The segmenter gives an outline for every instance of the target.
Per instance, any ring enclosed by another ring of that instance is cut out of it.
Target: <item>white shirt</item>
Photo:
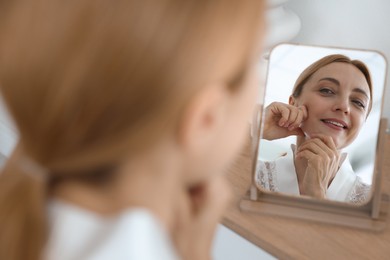
[[[269,162],[265,162],[258,160],[255,179],[258,186],[263,189],[270,191],[278,192],[293,195],[300,195],[299,187],[293,156],[294,145],[292,145],[291,150],[285,156],[281,157],[274,161]],[[371,190],[369,185],[363,183],[359,177],[354,172],[348,158],[347,154],[343,153],[341,159],[341,165],[335,177],[326,191],[326,197],[331,200],[358,203],[363,203],[367,201]]]
[[[97,214],[75,206],[54,200],[48,204],[49,221],[50,219],[49,239],[45,251],[45,259],[50,260],[74,260],[78,259],[93,260],[153,260],[157,259],[166,260],[179,259],[173,247],[166,231],[156,218],[147,210],[139,208],[128,210],[114,218],[105,218]]]

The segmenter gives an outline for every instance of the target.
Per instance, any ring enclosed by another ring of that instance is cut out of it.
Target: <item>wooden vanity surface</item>
[[[250,185],[251,157],[249,144],[241,153],[237,160],[228,171],[228,179],[231,184],[234,195],[234,199],[223,219],[222,224],[271,254],[280,259],[390,259],[390,207],[388,208],[387,221],[385,229],[379,232],[368,231],[338,226],[282,217],[243,212],[239,208],[239,203],[241,199],[247,191]],[[387,135],[384,156],[384,165],[383,169],[385,174],[383,182],[385,192],[390,195],[390,135]]]

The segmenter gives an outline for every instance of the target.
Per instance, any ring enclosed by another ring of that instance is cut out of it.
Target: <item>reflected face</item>
[[[352,64],[337,62],[326,65],[315,72],[304,86],[299,97],[290,99],[290,103],[298,106],[305,105],[308,111],[308,119],[302,123],[301,127],[305,134],[310,135],[318,133],[328,135],[332,137],[338,149],[341,149],[347,146],[357,137],[359,132],[365,121],[368,111],[368,106],[370,101],[369,86],[362,72]]]

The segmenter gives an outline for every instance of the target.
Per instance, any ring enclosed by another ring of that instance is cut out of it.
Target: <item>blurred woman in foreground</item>
[[[57,0],[19,1],[0,2],[0,78],[1,92],[18,130],[20,139],[17,147],[0,175],[0,259],[208,259],[215,228],[228,201],[229,191],[222,174],[242,145],[246,131],[246,123],[254,103],[257,89],[254,66],[263,34],[263,2],[258,0],[183,0],[139,1],[81,0],[61,1]]]

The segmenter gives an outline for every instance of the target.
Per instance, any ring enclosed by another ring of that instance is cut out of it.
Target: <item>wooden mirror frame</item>
[[[261,133],[262,117],[263,105],[259,105],[254,114],[251,131],[252,133],[251,146],[253,153],[251,175],[251,185],[249,189],[241,200],[239,206],[242,211],[260,214],[264,214],[303,219],[306,220],[339,225],[368,230],[376,231],[380,231],[385,228],[388,211],[387,206],[390,199],[390,194],[383,193],[382,184],[383,178],[389,177],[383,172],[382,168],[384,161],[383,154],[388,122],[387,118],[381,118],[379,126],[379,130],[376,149],[375,160],[374,174],[370,199],[364,205],[355,205],[342,202],[327,200],[322,200],[303,196],[299,197],[260,190],[255,184],[255,173],[260,144],[259,143]],[[387,81],[385,75],[385,86]],[[382,100],[382,108],[384,101]]]

